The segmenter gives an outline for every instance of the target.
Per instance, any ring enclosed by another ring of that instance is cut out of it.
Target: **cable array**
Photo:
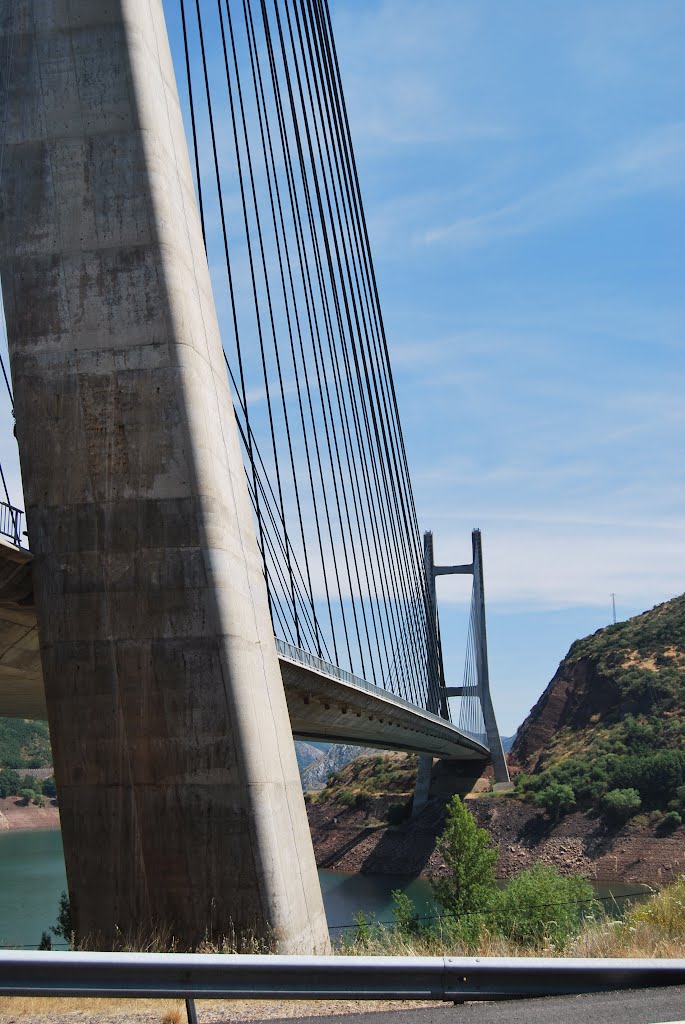
[[[481,649],[481,617],[479,613],[479,597],[474,576],[468,628],[462,695],[460,702],[458,728],[484,745],[488,745],[482,709],[482,674],[478,667],[479,652]]]
[[[364,677],[425,708],[427,699],[427,660],[437,648],[427,598],[418,525],[330,15],[325,0],[176,0],[183,52],[176,55],[195,172],[198,201],[266,581],[275,633],[289,642]]]

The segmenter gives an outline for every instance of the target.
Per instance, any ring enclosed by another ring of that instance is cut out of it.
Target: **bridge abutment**
[[[325,952],[328,937],[254,530],[163,15],[161,0],[81,0],[77,5],[51,0],[0,0],[3,54],[11,52],[2,189],[4,197],[0,258],[42,658],[73,919],[78,935],[106,949],[124,936],[158,930],[191,947],[206,936],[251,933],[270,938],[282,952]]]

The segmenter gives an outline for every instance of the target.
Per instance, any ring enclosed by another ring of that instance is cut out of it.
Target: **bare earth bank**
[[[467,801],[479,824],[487,828],[500,853],[498,875],[504,879],[538,862],[555,865],[563,874],[580,873],[598,881],[663,885],[685,873],[685,828],[666,833],[651,823],[629,823],[621,828],[610,828],[602,818],[579,813],[569,815],[556,825],[532,806],[508,797],[482,797]],[[396,827],[379,824],[383,808],[355,809],[324,801],[309,805],[308,812],[318,866],[347,872],[417,876],[441,874],[444,864],[435,849],[435,839],[443,828],[444,811],[429,805],[415,820]]]
[[[14,830],[60,829],[59,809],[55,804],[50,803],[41,808],[33,804],[25,806],[23,801],[15,797],[0,798],[0,832]]]

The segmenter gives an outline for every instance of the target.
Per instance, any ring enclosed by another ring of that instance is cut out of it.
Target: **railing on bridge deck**
[[[343,682],[374,695],[392,699],[393,703],[413,711],[419,711],[432,717],[441,717],[432,715],[423,708],[400,696],[390,689],[374,684],[360,676],[320,658],[277,637],[275,641],[278,655],[285,658],[317,673]],[[446,724],[451,724],[447,719]]]
[[[23,524],[23,511],[16,508],[4,502],[0,502],[0,535],[10,538],[16,546],[21,547],[23,534],[22,528]]]
[[[430,731],[436,726],[445,727],[454,734],[461,734],[461,742],[472,749],[480,749],[481,753],[487,751],[487,743],[465,733],[450,721],[403,697],[392,690],[377,685],[345,669],[324,660],[275,636],[276,647],[279,658],[301,666],[319,675],[345,683],[374,697],[388,701],[397,708],[408,710],[421,718],[424,724],[423,731]]]

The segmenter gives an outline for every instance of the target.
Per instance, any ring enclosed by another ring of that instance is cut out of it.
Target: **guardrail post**
[[[186,998],[185,1001],[188,1024],[198,1024],[198,1018],[194,998]]]

